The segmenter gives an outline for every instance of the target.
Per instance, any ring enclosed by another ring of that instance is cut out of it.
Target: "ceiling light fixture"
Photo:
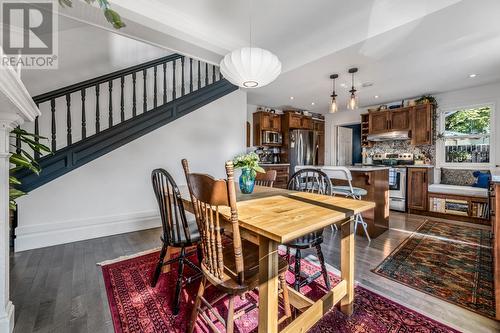
[[[294,100],[294,97],[292,96],[291,95],[290,100]]]
[[[315,104],[315,102],[312,102],[311,105],[314,106]]]
[[[257,88],[265,86],[275,80],[281,72],[281,63],[276,55],[267,50],[255,47],[252,47],[252,0],[249,0],[250,5],[249,16],[249,36],[250,46],[234,50],[223,58],[220,63],[220,71],[225,78],[232,83],[240,87],[247,88]]]
[[[377,99],[380,97],[377,95],[375,95],[374,98]]]
[[[335,91],[336,89],[335,80],[340,76],[337,74],[332,74],[331,76],[330,74],[330,79],[332,79],[332,88],[331,101],[329,111],[329,113],[334,113],[338,111],[338,108],[336,98],[338,96]]]
[[[475,78],[477,75],[478,74],[469,74],[469,78]]]
[[[352,68],[347,71],[352,75],[352,86],[350,91],[349,91],[351,94],[347,104],[347,108],[351,110],[353,110],[357,109],[358,106],[356,92],[357,91],[354,86],[354,75],[358,70],[358,68]]]

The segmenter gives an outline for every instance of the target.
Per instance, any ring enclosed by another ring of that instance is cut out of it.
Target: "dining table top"
[[[331,196],[306,192],[301,192],[261,186],[255,186],[253,193],[249,194],[242,193],[236,185],[238,219],[240,227],[279,243],[286,243],[309,233],[346,220],[355,214],[364,212],[375,207],[375,203],[336,196]],[[189,192],[187,186],[181,186],[180,190],[183,200],[190,202]],[[220,207],[218,212],[227,218],[231,217],[229,207]]]

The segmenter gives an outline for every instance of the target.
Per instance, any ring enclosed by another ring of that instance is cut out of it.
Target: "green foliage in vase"
[[[9,183],[9,209],[16,210],[16,200],[20,197],[26,195],[26,193],[15,188],[22,183],[17,178],[13,176],[14,173],[22,169],[28,169],[38,175],[41,171],[40,165],[35,159],[32,154],[22,147],[29,147],[32,152],[35,153],[42,154],[51,153],[50,148],[40,142],[40,140],[47,140],[46,138],[26,131],[20,128],[15,128],[10,134],[11,141],[17,141],[22,145],[18,152],[19,147],[11,143],[10,145],[15,152],[11,154],[10,159],[12,166],[10,170]]]
[[[233,161],[234,167],[238,169],[241,168],[247,168],[251,170],[252,176],[253,177],[255,177],[256,173],[256,172],[265,173],[265,170],[260,166],[259,165],[259,157],[256,153],[252,152],[251,153],[238,155],[234,157]]]
[[[115,11],[111,9],[108,0],[85,0],[85,2],[91,5],[97,3],[102,10],[107,21],[112,24],[115,29],[119,29],[126,26],[121,19],[120,15]],[[72,7],[73,0],[58,0],[60,5],[63,7]]]
[[[422,97],[418,98],[415,102],[418,104],[427,104],[425,103],[433,104],[435,107],[436,109],[438,106],[437,102],[435,98],[436,97],[434,97],[430,95],[423,95]]]

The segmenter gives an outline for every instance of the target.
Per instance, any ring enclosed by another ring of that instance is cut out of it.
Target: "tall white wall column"
[[[0,333],[12,333],[14,326],[14,306],[9,297],[9,274],[10,270],[9,263],[9,179],[9,135],[11,130],[16,126],[21,124],[26,121],[34,121],[40,113],[17,73],[10,67],[5,66],[0,60]]]

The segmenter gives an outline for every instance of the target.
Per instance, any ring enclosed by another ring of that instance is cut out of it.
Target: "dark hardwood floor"
[[[154,248],[160,246],[159,238],[160,228],[153,229],[72,243],[16,253],[11,255],[11,298],[15,306],[16,333],[44,332],[87,332],[92,333],[113,332],[112,324],[100,268],[96,263]],[[387,297],[465,332],[500,332],[499,323],[371,273],[372,270],[424,221],[424,217],[391,212],[390,230],[370,243],[363,237],[356,236],[356,280],[364,286]],[[327,261],[334,269],[339,266],[339,242],[338,235],[325,228],[325,241],[323,249]]]

